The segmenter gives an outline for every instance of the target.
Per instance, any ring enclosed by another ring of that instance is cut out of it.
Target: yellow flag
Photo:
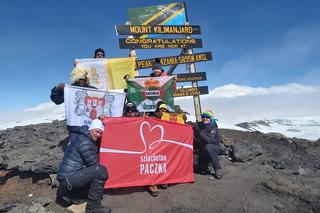
[[[130,78],[134,78],[135,70],[135,57],[128,57],[126,58],[113,58],[107,59],[107,67],[108,83],[109,89],[123,89],[127,88],[127,84],[125,79],[124,78],[127,74]]]
[[[161,119],[164,120],[180,123],[185,124],[185,120],[184,119],[185,113],[171,113],[163,112],[162,115]]]

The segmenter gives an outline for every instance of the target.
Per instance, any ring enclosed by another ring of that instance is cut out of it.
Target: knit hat
[[[103,53],[103,57],[105,57],[105,53],[103,49],[101,48],[99,48],[95,50],[94,58],[96,58],[98,52],[99,52]]]
[[[152,70],[158,69],[162,70],[162,64],[158,62],[154,62],[152,65]]]
[[[99,119],[96,119],[92,120],[90,127],[89,125],[89,130],[98,129],[102,130],[103,132],[104,130],[104,126],[101,120]]]
[[[201,116],[206,116],[211,118],[214,117],[214,113],[210,110],[206,110],[202,112]]]
[[[86,70],[84,69],[86,68],[80,67],[75,67],[70,74],[70,80],[71,84],[74,84],[75,82],[80,80],[81,79],[87,79],[87,74],[88,74]]]
[[[162,103],[159,107],[159,109],[167,109],[168,111],[168,108],[166,104],[164,103]]]
[[[133,102],[129,102],[125,104],[124,111],[126,112],[130,111],[134,111],[137,112],[138,111],[136,106]]]

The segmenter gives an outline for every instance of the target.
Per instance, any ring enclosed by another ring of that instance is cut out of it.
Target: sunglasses
[[[201,116],[202,119],[210,119],[210,117],[206,116]]]

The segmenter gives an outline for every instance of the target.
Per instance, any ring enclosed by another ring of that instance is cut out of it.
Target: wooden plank
[[[152,38],[154,39],[148,38],[127,38],[123,39],[119,39],[119,47],[122,49],[134,49],[132,48],[139,49],[163,49],[170,48],[168,49],[179,48],[202,48],[202,40],[200,39],[196,39],[190,38],[192,39],[180,38],[174,38],[170,39],[166,38],[167,39],[159,38]]]
[[[183,55],[172,56],[166,57],[162,57],[158,58],[163,66],[175,65],[180,64],[193,63],[207,61],[211,61],[212,59],[212,53],[210,52],[204,52],[200,53]],[[151,58],[149,59],[137,60],[136,63],[136,68],[139,69],[151,68],[152,66],[152,64],[155,60],[155,58]]]
[[[182,35],[189,34],[187,35],[196,34],[201,34],[201,30],[199,25],[158,25],[154,26],[142,25],[117,25],[115,26],[117,35],[131,35],[152,34],[184,34]]]
[[[208,86],[202,86],[200,87],[190,87],[186,88],[176,89],[174,96],[174,97],[191,96],[195,96],[204,94],[208,94]]]
[[[189,73],[181,74],[177,74],[177,78],[176,81],[177,83],[182,82],[198,81],[202,81],[206,80],[206,72],[199,72],[195,73]]]

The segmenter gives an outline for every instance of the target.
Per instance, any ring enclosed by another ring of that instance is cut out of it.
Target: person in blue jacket
[[[87,199],[86,212],[97,213],[111,212],[111,209],[101,206],[101,201],[103,198],[104,186],[109,176],[106,168],[99,163],[99,157],[98,155],[100,139],[104,130],[104,126],[101,120],[95,118],[89,127],[83,126],[79,129],[79,133],[75,140],[71,143],[69,143],[64,155],[62,162],[59,167],[58,172],[57,179],[60,183],[57,195],[64,200],[74,203],[80,203],[78,194],[83,194],[83,192],[87,190]]]
[[[199,166],[201,170],[209,170],[209,172],[213,174],[214,178],[218,179],[222,179],[221,168],[218,156],[221,154],[219,134],[218,133],[218,127],[212,111],[206,109],[201,115],[201,122],[197,122],[193,127],[194,131],[194,144],[198,147],[199,151]]]

